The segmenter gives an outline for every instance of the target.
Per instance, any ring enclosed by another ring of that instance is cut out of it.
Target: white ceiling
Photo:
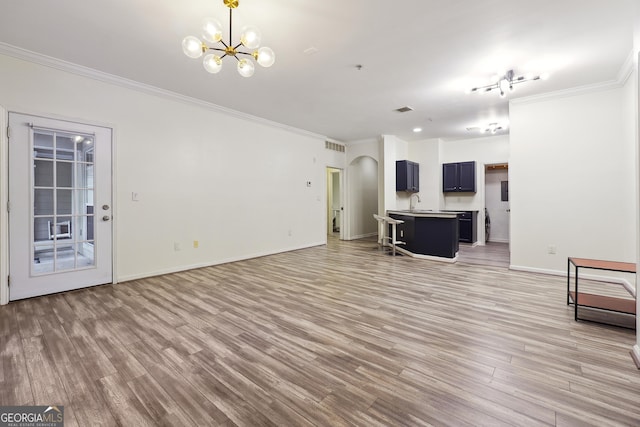
[[[242,25],[255,25],[263,31],[263,43],[276,51],[276,65],[267,69],[256,67],[255,75],[247,79],[238,75],[232,58],[224,59],[222,72],[214,76],[205,71],[199,60],[188,59],[182,52],[181,41],[187,35],[199,36],[202,18],[210,15],[219,19],[228,30],[228,10],[221,0],[21,0],[0,0],[0,42],[212,103],[339,140],[352,141],[390,133],[406,140],[436,137],[451,138],[478,136],[465,128],[508,119],[508,98],[527,96],[616,80],[633,47],[633,0],[349,0],[242,0],[233,15],[234,40]],[[465,90],[475,85],[492,83],[493,74],[513,68],[517,74],[549,72],[550,80],[522,83],[504,100],[496,92],[465,94]],[[416,110],[403,114],[392,111],[407,104]],[[318,52],[309,56],[303,52],[313,46]],[[420,135],[411,132],[417,125],[424,129]]]

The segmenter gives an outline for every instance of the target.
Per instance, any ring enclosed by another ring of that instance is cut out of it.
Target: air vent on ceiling
[[[397,112],[403,113],[415,110],[411,107],[409,106],[406,106],[393,110]]]
[[[333,143],[335,142],[325,141],[325,148],[331,150],[339,152],[345,152],[345,146],[341,144]]]

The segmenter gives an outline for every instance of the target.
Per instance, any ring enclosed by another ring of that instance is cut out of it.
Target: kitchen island
[[[396,234],[398,240],[406,243],[397,247],[397,251],[412,257],[456,263],[459,246],[458,212],[452,212],[420,210],[391,210],[386,212],[390,218],[405,221],[401,224],[397,224]]]

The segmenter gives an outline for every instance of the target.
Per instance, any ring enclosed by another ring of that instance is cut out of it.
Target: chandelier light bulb
[[[188,36],[183,39],[182,46],[184,54],[187,56],[195,59],[201,57],[203,53],[203,45],[201,41],[197,38],[193,36]]]
[[[238,61],[238,63],[237,68],[240,75],[244,77],[250,77],[254,74],[255,68],[255,67],[252,61],[248,61],[247,59],[242,59]]]
[[[222,40],[222,27],[220,23],[216,19],[212,18],[205,18],[203,21],[202,32],[202,36],[205,41],[212,43],[216,43]]]
[[[255,49],[260,45],[261,39],[261,34],[260,30],[255,27],[247,26],[242,29],[240,40],[243,46],[250,49]]]
[[[275,60],[275,53],[271,48],[267,47],[262,47],[257,50],[254,56],[259,65],[263,67],[270,67],[274,64]]]
[[[214,74],[218,73],[222,67],[222,62],[221,58],[217,55],[213,54],[209,54],[204,57],[203,64],[204,67],[207,72]]]

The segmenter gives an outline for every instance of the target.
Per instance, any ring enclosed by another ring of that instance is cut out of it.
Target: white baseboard
[[[289,252],[297,250],[326,245],[326,241],[291,247],[280,250],[257,253],[218,260],[211,262],[200,263],[180,266],[148,272],[122,276],[119,276],[117,280],[118,283],[146,278],[175,273],[201,268],[241,261],[275,254]]]
[[[602,282],[614,283],[622,285],[633,297],[636,297],[636,292],[635,285],[624,279],[619,277],[613,277],[589,274],[580,274],[580,278]],[[566,277],[568,273],[564,270],[553,270],[522,266],[510,265],[509,268],[511,270],[535,273]],[[570,277],[574,277],[573,273]]]

